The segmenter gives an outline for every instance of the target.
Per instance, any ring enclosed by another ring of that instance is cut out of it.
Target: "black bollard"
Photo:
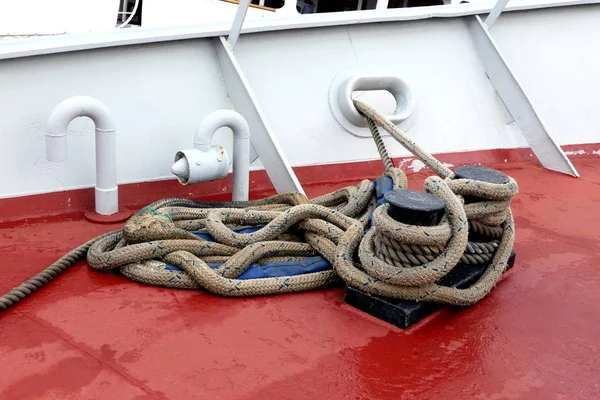
[[[502,172],[488,167],[478,166],[463,166],[455,169],[455,179],[468,179],[481,181],[494,184],[504,184],[509,182],[509,177]],[[478,197],[470,196],[464,196],[465,204],[473,203],[484,200]]]
[[[345,290],[345,302],[350,305],[368,314],[405,330],[422,320],[433,313],[443,308],[444,304],[429,302],[420,302],[399,300],[368,294],[349,286]],[[444,286],[462,289],[469,287],[477,281],[486,271],[487,265],[468,266],[459,264],[447,275],[436,283]],[[508,261],[507,270],[511,269],[515,262],[515,252],[513,251]]]
[[[439,303],[408,301],[387,298],[380,296],[367,294],[359,289],[348,286],[345,291],[344,301],[350,305],[377,318],[403,329],[406,329],[445,306]],[[384,198],[389,204],[388,215],[396,221],[407,224],[423,226],[434,226],[440,223],[445,211],[445,203],[436,196],[428,193],[409,190],[395,190],[385,194]],[[478,280],[485,272],[489,264],[475,265],[458,264],[454,269],[436,283],[440,285],[462,289],[470,286]],[[508,176],[499,171],[484,167],[474,166],[458,167],[455,172],[457,178],[470,179],[500,184],[508,182]],[[514,250],[508,261],[508,270],[514,265],[515,255]],[[481,199],[473,198],[472,201],[481,201]]]
[[[456,168],[454,172],[457,179],[469,179],[481,181],[496,184],[503,184],[509,182],[509,177],[502,172],[488,167],[480,166],[461,166],[463,167]]]
[[[388,215],[396,221],[411,225],[428,226],[434,226],[440,223],[445,211],[445,205],[443,201],[435,195],[424,192],[409,190],[395,190],[385,193],[384,198],[389,204]]]

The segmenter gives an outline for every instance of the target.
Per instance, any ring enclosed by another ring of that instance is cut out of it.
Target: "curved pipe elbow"
[[[220,173],[215,173],[219,168],[213,168],[213,171],[201,171],[201,169],[212,168],[210,162],[201,167],[200,160],[207,157],[213,148],[212,139],[217,130],[223,127],[229,127],[233,132],[233,182],[232,193],[234,201],[243,201],[248,199],[249,188],[250,150],[250,128],[243,116],[233,110],[216,110],[205,117],[199,125],[194,135],[194,149],[178,152],[171,170],[182,184],[196,183],[220,177]],[[195,159],[195,163],[191,164],[189,159]],[[225,176],[228,170],[228,164]]]
[[[50,161],[65,161],[67,157],[67,128],[71,121],[78,117],[88,117],[95,123],[96,159],[96,184],[95,193],[96,213],[103,215],[111,215],[118,212],[118,189],[116,181],[116,128],[108,109],[103,103],[91,97],[85,96],[74,96],[60,102],[52,111],[47,121],[46,128],[46,158]]]
[[[102,131],[113,131],[116,129],[108,108],[100,101],[91,97],[85,96],[75,96],[64,100],[57,105],[53,110],[48,119],[46,127],[46,134],[50,136],[62,136],[66,135],[66,131],[69,124],[75,118],[84,116],[90,118],[94,123],[97,130]]]
[[[46,156],[49,161],[66,161],[66,140],[67,128],[71,121],[78,117],[88,117],[94,122],[96,133],[103,132],[114,132],[116,127],[108,109],[102,102],[91,97],[85,96],[75,96],[64,100],[53,109],[47,121],[46,128],[46,139],[47,149]]]
[[[210,149],[213,136],[217,130],[223,127],[227,127],[232,130],[234,139],[250,141],[250,130],[247,121],[237,112],[230,110],[217,110],[206,116],[197,128],[194,139],[194,147],[199,150],[206,151]]]

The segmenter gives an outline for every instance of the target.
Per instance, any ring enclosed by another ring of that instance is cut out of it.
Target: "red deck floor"
[[[582,177],[577,179],[541,169],[534,163],[498,166],[519,181],[520,193],[512,202],[517,225],[516,265],[485,300],[465,310],[445,309],[405,332],[344,305],[342,288],[278,296],[241,299],[222,298],[199,291],[170,290],[136,284],[120,276],[95,272],[81,263],[26,300],[0,315],[0,399],[454,399],[600,399],[600,159],[582,159],[574,161]],[[114,226],[94,225],[78,218],[24,224],[0,229],[0,292],[5,292],[80,243]],[[311,195],[332,190],[329,186],[309,189]],[[414,176],[412,188],[422,188],[422,176]]]

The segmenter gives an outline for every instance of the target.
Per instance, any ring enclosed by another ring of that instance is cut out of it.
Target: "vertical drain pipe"
[[[95,212],[86,212],[86,218],[95,222],[118,222],[126,219],[132,214],[128,211],[119,212],[118,199],[118,189],[116,181],[116,128],[108,109],[103,103],[91,97],[85,96],[74,96],[64,100],[53,109],[47,121],[46,128],[46,157],[48,161],[59,162],[67,160],[67,128],[71,121],[78,117],[88,117],[95,123],[96,176],[95,199]]]

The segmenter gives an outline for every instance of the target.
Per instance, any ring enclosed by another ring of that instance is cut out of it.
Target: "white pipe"
[[[206,116],[197,128],[194,139],[194,148],[203,151],[208,151],[211,146],[212,137],[219,128],[224,127],[230,128],[233,132],[233,178],[232,197],[234,201],[243,201],[248,200],[249,186],[250,144],[250,130],[247,121],[237,112],[230,110],[217,110]]]
[[[78,117],[89,117],[95,124],[96,159],[96,174],[95,205],[97,213],[103,215],[111,215],[118,212],[118,188],[116,182],[116,141],[115,136],[116,128],[108,109],[104,104],[93,98],[85,96],[75,96],[62,101],[54,108],[48,119],[46,127],[46,159],[54,162],[67,161],[67,127],[72,120]]]

